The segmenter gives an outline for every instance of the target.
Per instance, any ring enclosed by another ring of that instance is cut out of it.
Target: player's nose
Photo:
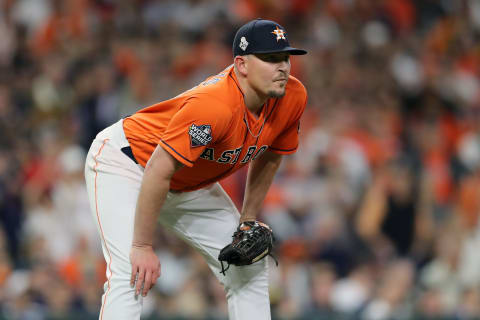
[[[289,62],[287,61],[282,61],[278,63],[278,70],[284,73],[288,74],[290,66]]]

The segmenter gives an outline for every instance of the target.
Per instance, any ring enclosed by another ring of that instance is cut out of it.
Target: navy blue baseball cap
[[[251,21],[240,27],[235,36],[233,43],[233,56],[260,53],[266,53],[287,52],[293,55],[303,55],[307,53],[307,51],[291,47],[289,43],[286,31],[282,26],[273,21],[261,19],[257,19]]]

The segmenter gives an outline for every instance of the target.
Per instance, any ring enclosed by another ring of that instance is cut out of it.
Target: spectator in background
[[[89,206],[86,187],[84,183],[83,172],[83,165],[86,157],[86,153],[79,145],[66,145],[61,151],[58,157],[59,166],[61,171],[61,175],[52,188],[52,200],[55,208],[61,216],[62,225],[66,232],[68,233],[74,247],[86,240],[86,242],[92,252],[100,253],[102,248],[98,244],[97,231],[89,216]],[[71,254],[75,250],[70,250]]]
[[[422,180],[417,182],[411,165],[404,159],[397,159],[378,169],[371,185],[367,190],[357,216],[356,223],[357,232],[370,245],[377,257],[385,261],[394,256],[405,256],[409,255],[418,258],[420,262],[427,258],[425,255],[428,251],[433,231],[432,212],[429,187],[427,177],[417,177]]]
[[[353,316],[359,312],[371,298],[375,286],[374,279],[375,281],[373,266],[365,263],[364,264],[360,264],[353,268],[347,276],[337,281],[334,286],[330,297],[332,306],[336,313],[349,317]]]
[[[386,270],[382,273],[380,283],[371,299],[360,312],[360,318],[365,319],[372,320],[404,318],[411,314],[411,294],[414,281],[414,266],[409,260],[395,260],[386,265]]]
[[[337,277],[335,270],[330,264],[317,264],[312,266],[311,281],[311,305],[304,311],[302,313],[301,319],[327,319],[334,316],[334,311],[332,307],[332,300],[331,302],[332,293]]]

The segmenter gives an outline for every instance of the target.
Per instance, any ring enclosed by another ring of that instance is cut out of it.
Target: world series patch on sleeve
[[[189,133],[191,141],[191,147],[206,146],[210,141],[211,143],[212,138],[211,131],[212,133],[211,126],[209,125],[198,125],[192,124],[189,129]]]

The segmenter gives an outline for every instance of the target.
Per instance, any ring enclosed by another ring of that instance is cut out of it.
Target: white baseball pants
[[[88,153],[85,170],[85,176],[92,213],[100,234],[104,256],[107,264],[106,281],[102,298],[102,306],[99,316],[99,320],[127,320],[140,319],[142,304],[142,296],[135,297],[135,289],[130,286],[131,266],[129,258],[133,235],[135,209],[144,170],[131,159],[121,152],[121,148],[129,145],[120,120],[97,135]],[[237,267],[231,266],[224,277],[220,272],[220,263],[217,259],[220,250],[232,240],[231,236],[237,227],[240,215],[231,200],[218,183],[193,192],[175,193],[169,192],[159,215],[159,221],[163,226],[167,227],[202,254],[211,269],[224,286],[227,295],[229,319],[234,320],[271,319],[268,290],[268,279],[267,258],[249,266]],[[169,270],[162,269],[162,277],[169,277]],[[160,227],[157,232],[162,232]]]

